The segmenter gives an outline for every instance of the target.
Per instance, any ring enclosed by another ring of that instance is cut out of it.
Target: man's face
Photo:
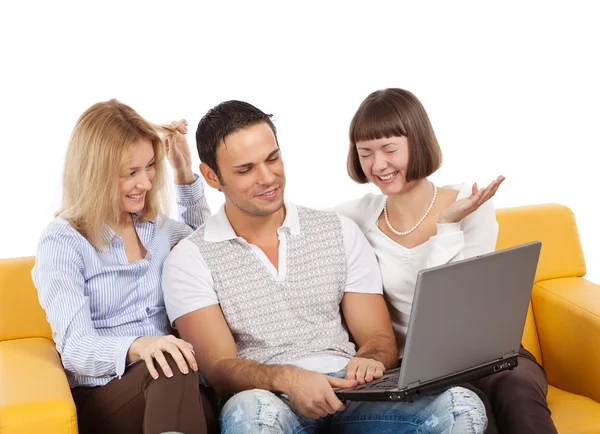
[[[283,205],[285,182],[284,166],[276,139],[273,132],[267,123],[262,122],[240,130],[226,137],[217,150],[217,161],[221,174],[221,178],[219,187],[225,195],[228,207],[232,205],[247,214],[257,216],[264,216],[272,214],[280,210]]]

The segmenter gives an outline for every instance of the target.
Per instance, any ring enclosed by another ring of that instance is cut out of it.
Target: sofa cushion
[[[45,337],[52,339],[51,329],[46,319],[45,313],[39,303],[37,292],[33,284],[30,272],[34,265],[34,257],[0,259],[0,341],[29,337]]]
[[[583,396],[570,393],[549,385],[548,397],[547,398],[549,406],[552,412],[552,418],[559,433],[580,434],[596,434],[600,433],[600,403]]]
[[[0,434],[26,433],[63,434],[77,434],[76,409],[63,368],[53,342],[45,338],[28,338],[0,342],[0,376],[1,380],[0,401]]]

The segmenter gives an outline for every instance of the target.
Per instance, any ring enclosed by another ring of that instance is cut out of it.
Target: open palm
[[[450,223],[459,222],[467,216],[475,211],[484,203],[492,197],[493,197],[500,185],[505,180],[504,176],[499,176],[496,180],[492,181],[488,186],[480,190],[478,188],[476,182],[472,188],[472,194],[468,197],[456,201],[440,214],[439,223]]]

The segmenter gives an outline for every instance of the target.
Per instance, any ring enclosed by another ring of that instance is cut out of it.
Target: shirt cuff
[[[188,204],[197,202],[203,197],[204,193],[204,187],[203,180],[198,174],[194,173],[195,181],[190,184],[175,184],[175,188],[176,200],[177,204]]]
[[[454,233],[462,231],[461,230],[461,224],[460,222],[456,222],[454,223],[437,223],[437,235],[442,235]]]
[[[117,343],[117,347],[115,353],[115,372],[118,378],[121,378],[125,371],[126,365],[127,354],[130,347],[135,340],[138,339],[138,336],[130,336],[122,339]]]

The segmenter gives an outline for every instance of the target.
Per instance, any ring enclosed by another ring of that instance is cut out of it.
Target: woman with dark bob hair
[[[420,270],[494,251],[498,232],[494,206],[491,199],[505,178],[501,176],[480,190],[477,185],[461,184],[438,187],[427,178],[441,166],[442,154],[434,132],[424,107],[412,93],[402,89],[391,88],[372,92],[360,105],[351,122],[349,134],[350,143],[347,162],[348,173],[352,179],[361,184],[372,183],[380,189],[381,194],[367,194],[363,198],[337,206],[336,211],[353,219],[359,226],[373,247],[380,266],[386,299],[389,307],[399,349],[402,354],[413,298],[417,275]],[[472,386],[485,403],[488,414],[488,433],[520,434],[529,433],[556,433],[546,401],[547,383],[544,370],[528,351],[521,347],[518,367],[511,371],[505,371],[474,382]]]

